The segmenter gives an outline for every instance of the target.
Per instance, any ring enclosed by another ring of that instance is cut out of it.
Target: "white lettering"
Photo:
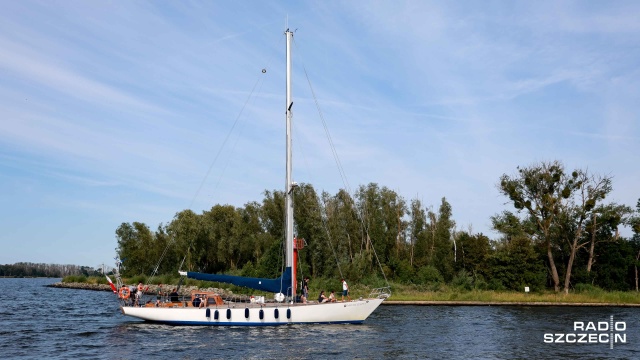
[[[547,333],[545,334],[544,335],[544,342],[547,343],[553,343],[553,334]]]
[[[605,333],[600,333],[598,337],[598,341],[601,343],[609,343],[609,334]]]
[[[566,343],[570,344],[579,343],[599,343],[610,344],[611,349],[614,343],[626,343],[626,322],[620,321],[613,323],[613,315],[610,322],[603,321],[595,322],[591,322],[577,321],[573,322],[573,333],[545,333],[542,340],[546,343]],[[614,333],[614,331],[621,333]]]
[[[626,343],[626,333],[624,334],[615,334],[614,337],[614,342],[617,343]]]
[[[587,343],[586,337],[587,339],[587,335],[586,333],[583,333],[579,334],[578,344],[579,343]]]

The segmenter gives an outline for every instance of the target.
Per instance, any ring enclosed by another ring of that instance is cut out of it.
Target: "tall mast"
[[[293,34],[288,28],[285,33],[286,35],[286,177],[285,194],[286,222],[286,266],[291,268],[292,273],[291,288],[291,295],[295,297],[295,285],[296,283],[295,274],[293,254],[293,193],[292,170],[292,145],[291,141],[292,129],[292,107],[291,70],[292,66],[291,51],[291,45]]]

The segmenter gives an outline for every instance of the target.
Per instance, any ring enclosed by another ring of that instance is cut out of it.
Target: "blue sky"
[[[613,176],[614,191],[607,200],[634,206],[640,195],[638,158],[640,143],[640,2],[538,1],[438,2],[420,1],[15,1],[1,0],[0,27],[0,264],[22,261],[86,265],[111,264],[116,251],[115,229],[123,222],[142,221],[154,229],[188,207],[199,213],[218,203],[238,206],[263,199],[263,191],[284,188],[284,19],[296,30],[294,54],[294,179],[333,193],[343,186],[326,141],[302,65],[306,69],[351,187],[374,182],[436,208],[444,196],[452,205],[457,228],[497,236],[491,231],[489,217],[510,207],[495,187],[501,175],[540,161],[561,160],[568,169],[582,168],[594,173]],[[232,127],[226,146],[216,157]]]

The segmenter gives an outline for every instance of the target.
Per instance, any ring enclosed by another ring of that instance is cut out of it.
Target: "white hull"
[[[133,307],[125,306],[121,308],[124,314],[147,321],[178,325],[238,326],[270,326],[307,323],[361,323],[381,304],[384,299],[364,299],[356,301],[315,304],[266,304],[262,306],[255,304],[245,305],[240,303],[206,308],[181,307],[177,308],[149,307]],[[259,318],[261,309],[263,318]]]

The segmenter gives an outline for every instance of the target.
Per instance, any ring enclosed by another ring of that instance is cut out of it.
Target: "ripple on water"
[[[113,293],[51,288],[43,287],[56,279],[0,279],[4,291],[0,316],[0,353],[3,358],[38,358],[46,354],[47,358],[162,359],[208,359],[239,358],[258,359],[271,358],[286,359],[309,358],[358,358],[362,359],[405,358],[463,359],[468,358],[590,358],[597,357],[640,358],[640,344],[634,341],[640,338],[640,309],[580,308],[382,306],[363,325],[299,325],[275,327],[183,327],[146,323],[120,315]],[[627,322],[627,338],[633,340],[612,350],[599,344],[584,346],[568,346],[544,344],[542,340],[544,332],[569,331],[574,321],[606,321],[611,314]],[[37,293],[43,305],[37,307],[19,300],[23,295]]]

